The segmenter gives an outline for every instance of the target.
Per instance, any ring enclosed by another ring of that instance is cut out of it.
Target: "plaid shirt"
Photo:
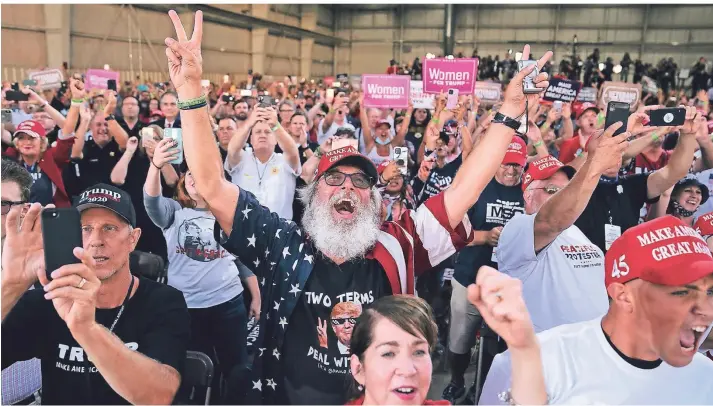
[[[281,365],[281,354],[284,337],[292,314],[313,268],[316,250],[311,241],[295,223],[280,218],[259,203],[253,194],[241,189],[233,222],[233,229],[227,241],[219,226],[214,229],[222,234],[219,239],[225,248],[253,269],[261,284],[262,304],[261,324],[258,338],[254,345],[258,352],[249,373],[250,381],[247,391],[246,404],[274,404],[284,401],[284,377]],[[427,271],[466,245],[472,238],[471,226],[467,217],[454,229],[450,226],[442,194],[429,199],[418,211],[408,211],[399,222],[385,222],[376,244],[365,257],[377,260],[385,271],[393,293],[414,293],[415,276]]]

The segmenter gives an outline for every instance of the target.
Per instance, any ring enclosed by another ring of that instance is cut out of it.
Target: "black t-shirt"
[[[457,157],[457,158],[440,168],[434,163],[431,172],[426,180],[425,184],[417,177],[414,178],[413,190],[416,196],[418,206],[429,198],[438,194],[448,188],[453,181],[458,170],[462,164],[462,154]]]
[[[500,184],[494,177],[485,188],[475,205],[469,209],[468,216],[474,229],[480,231],[489,231],[498,226],[503,226],[517,213],[524,213],[524,202],[522,189],[520,184],[508,187]],[[497,262],[492,261],[493,255],[493,247],[488,244],[483,245],[469,246],[462,249],[458,254],[455,268],[454,277],[461,285],[467,286],[475,281],[477,271],[480,267],[485,265],[497,268]]]
[[[355,320],[364,311],[363,306],[367,306],[377,299],[391,294],[391,289],[385,271],[375,259],[356,259],[337,265],[329,259],[317,253],[314,267],[290,319],[283,346],[283,363],[287,395],[291,404],[344,404],[347,378],[350,374],[349,365],[350,352],[348,346]]]
[[[70,164],[65,167],[62,173],[66,192],[71,197],[76,196],[84,190],[89,187],[99,183],[110,183],[111,172],[121,156],[121,151],[117,142],[113,139],[103,147],[99,147],[93,139],[86,140],[83,150],[83,157],[79,160],[70,160]]]
[[[66,324],[58,315],[51,301],[44,299],[44,290],[36,289],[27,292],[17,303],[2,325],[2,369],[17,361],[26,360],[36,357],[41,360],[42,378],[42,404],[129,404],[126,400],[117,394],[96,371],[94,365],[85,358],[84,351],[73,338]],[[190,320],[183,294],[174,288],[141,278],[134,296],[130,298],[113,332],[129,348],[182,372],[190,335]],[[112,309],[96,309],[96,321],[108,329],[115,320],[120,307]],[[127,366],[117,365],[119,369]]]
[[[23,163],[23,165],[32,177],[33,181],[30,191],[30,203],[41,203],[43,206],[48,204],[53,203],[54,191],[53,183],[45,172],[41,170],[38,163],[36,163],[32,166],[28,166]]]
[[[647,184],[649,174],[637,174],[626,176],[620,176],[614,184],[600,181],[595,190],[584,211],[574,223],[596,246],[606,253],[605,224],[612,224],[620,227],[622,233],[639,223],[640,210],[645,203],[654,203],[658,201],[659,197],[649,200],[647,196],[648,191]]]
[[[140,139],[140,133],[141,129],[147,126],[142,122],[140,120],[135,124],[133,128],[129,128],[129,127],[125,120],[121,118],[116,118],[117,123],[127,132],[129,138],[131,137],[135,137]]]

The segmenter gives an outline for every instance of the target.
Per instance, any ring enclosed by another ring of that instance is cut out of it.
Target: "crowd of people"
[[[499,102],[489,106],[476,96],[462,94],[453,108],[443,92],[435,96],[432,108],[366,108],[364,92],[350,84],[289,77],[272,82],[251,71],[246,82],[213,84],[202,81],[202,13],[197,11],[190,38],[175,11],[169,13],[177,37],[165,39],[170,81],[160,83],[125,82],[117,91],[89,91],[82,75],[73,74],[59,90],[43,91],[24,86],[29,101],[2,102],[12,113],[2,133],[2,403],[93,404],[185,402],[193,393],[182,385],[187,350],[206,353],[216,366],[211,404],[459,404],[634,403],[713,404],[713,210],[713,110],[710,83],[699,82],[692,96],[643,94],[628,119],[605,127],[607,112],[599,103],[564,103],[560,108],[523,89],[523,79],[537,68],[533,83],[540,93],[549,86],[551,51],[523,71],[512,70]],[[46,268],[41,219],[44,209],[75,207],[80,212],[83,246],[73,250],[78,262],[55,269]],[[435,356],[444,351],[451,379],[438,399],[429,399]],[[650,112],[668,107],[683,108],[683,125],[650,126]],[[165,283],[150,276],[143,267],[152,259],[167,272]],[[502,75],[497,59],[480,66],[487,80]],[[480,355],[476,382],[465,379],[476,346]],[[525,45],[521,58],[530,59],[530,47]],[[401,73],[394,60],[389,73]]]

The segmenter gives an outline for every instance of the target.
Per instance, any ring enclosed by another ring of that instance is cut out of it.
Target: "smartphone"
[[[227,103],[233,102],[234,98],[232,95],[228,94],[223,94],[221,97],[222,101],[226,102]]]
[[[557,100],[553,102],[553,106],[554,110],[560,113],[562,112],[563,101]]]
[[[405,147],[394,147],[392,160],[396,163],[402,175],[405,176],[407,172],[408,154],[408,149]]]
[[[29,99],[29,95],[17,90],[8,90],[5,94],[5,99],[8,101],[28,101]]]
[[[685,108],[663,108],[661,109],[653,110],[649,111],[649,126],[679,126],[684,124],[685,120],[686,112]]]
[[[459,92],[458,89],[448,89],[447,94],[447,99],[446,108],[449,109],[454,109],[457,107],[458,101]]]
[[[240,96],[243,97],[248,97],[252,96],[252,91],[249,89],[241,89],[240,92]]]
[[[154,130],[150,128],[146,127],[148,128],[142,128],[140,132],[141,140],[143,146],[146,147],[146,141],[151,140],[153,140],[154,136]]]
[[[73,255],[73,249],[77,247],[83,247],[80,214],[76,208],[46,208],[41,213],[41,229],[43,238],[44,254],[47,278],[51,280],[51,273],[65,265],[78,263],[82,262]]]
[[[351,138],[337,138],[339,139],[334,139],[332,142],[332,150],[350,146],[358,150],[358,140]]]
[[[335,93],[335,89],[334,88],[330,88],[326,90],[326,94],[327,102],[330,103],[334,98]]]
[[[607,105],[605,123],[604,128],[605,130],[618,121],[624,124],[612,135],[616,136],[625,132],[627,128],[628,120],[630,113],[630,107],[629,103],[612,101]]]
[[[36,86],[38,81],[30,79],[25,79],[27,80],[23,80],[23,85],[26,86]]]
[[[164,131],[164,138],[170,138],[176,141],[177,146],[176,147],[179,152],[176,159],[169,161],[169,163],[179,165],[183,163],[183,156],[182,133],[182,129],[178,128],[165,128]]]
[[[107,86],[108,90],[111,90],[115,92],[117,91],[117,83],[115,79],[108,79],[107,82]]]
[[[2,124],[11,123],[12,121],[12,111],[9,109],[2,109],[1,114],[2,120]]]
[[[535,87],[534,80],[538,74],[537,61],[533,60],[519,60],[518,63],[518,71],[521,71],[531,65],[535,65],[534,70],[523,79],[523,93],[528,94],[538,93],[545,89],[540,89]]]
[[[267,108],[272,107],[274,102],[272,97],[268,95],[259,95],[258,98],[258,106],[262,108]]]

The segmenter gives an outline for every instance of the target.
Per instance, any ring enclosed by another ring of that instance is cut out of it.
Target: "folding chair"
[[[134,251],[130,253],[130,269],[132,273],[138,276],[142,276],[160,283],[166,283],[166,272],[163,258],[155,254],[139,251]]]
[[[211,387],[214,371],[214,366],[212,361],[209,356],[201,352],[193,351],[187,351],[183,374],[182,373],[181,389],[179,389],[179,394],[185,393],[189,393],[188,399],[185,399],[186,403],[182,402],[183,399],[178,400],[178,404],[195,404],[196,394],[196,389],[205,387],[205,405],[210,405]]]

